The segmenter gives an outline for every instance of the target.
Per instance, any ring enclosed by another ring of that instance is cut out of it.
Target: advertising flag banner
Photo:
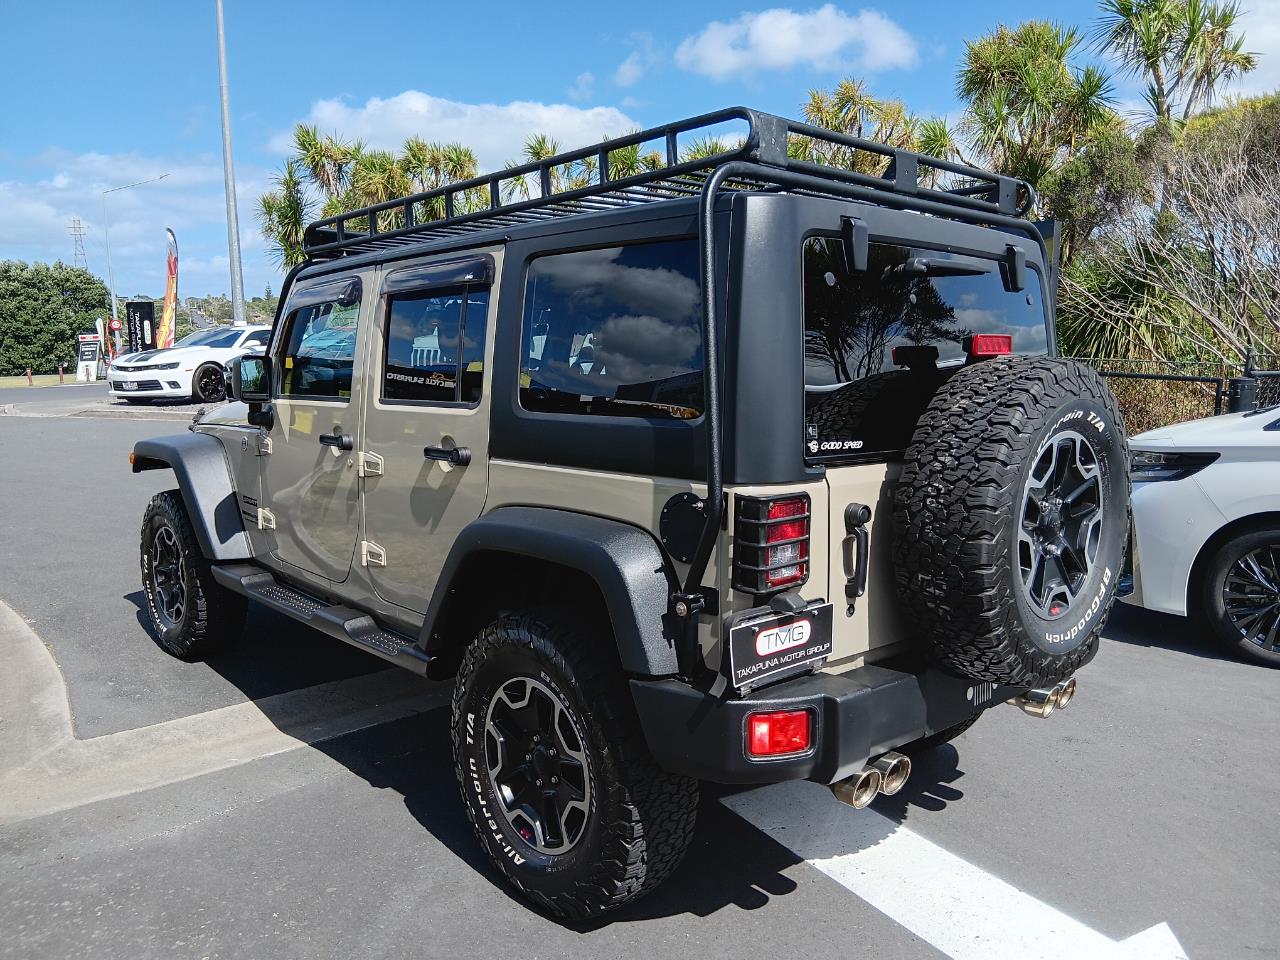
[[[176,323],[177,289],[178,255],[176,236],[171,228],[166,228],[167,238],[167,283],[160,322],[156,331],[155,348],[161,349],[173,347]]]

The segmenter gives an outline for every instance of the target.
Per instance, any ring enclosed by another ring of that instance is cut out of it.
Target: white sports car
[[[1133,592],[1125,599],[1145,608],[1174,614],[1198,616],[1216,637],[1235,653],[1280,668],[1280,406],[1241,414],[1226,415],[1152,430],[1132,438]]]
[[[216,326],[189,334],[170,348],[123,355],[115,359],[108,370],[109,394],[133,402],[158,398],[193,398],[202,402],[221,401],[225,396],[224,368],[231,359],[244,353],[264,350],[270,339],[271,328],[267,326]]]

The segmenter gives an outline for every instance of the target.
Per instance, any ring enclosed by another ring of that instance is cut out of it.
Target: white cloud
[[[681,68],[719,80],[763,70],[780,70],[803,66],[824,70],[850,69],[868,72],[915,66],[920,56],[915,41],[898,25],[878,11],[865,9],[849,15],[830,3],[806,13],[780,7],[757,13],[746,13],[729,22],[712,21],[700,33],[686,38],[676,50],[675,61]]]
[[[1232,92],[1247,95],[1256,95],[1275,92],[1280,88],[1280,0],[1246,0],[1240,20],[1240,28],[1244,33],[1246,50],[1258,55],[1258,64],[1255,70],[1241,78],[1233,85]]]
[[[583,72],[576,77],[574,82],[569,88],[567,92],[570,98],[576,101],[582,101],[590,98],[594,90],[595,76],[590,72]]]
[[[652,36],[646,32],[636,32],[631,36],[632,51],[617,68],[613,79],[618,86],[629,87],[637,83],[658,60],[658,55]]]
[[[639,125],[616,107],[582,107],[517,100],[506,104],[473,104],[449,100],[410,90],[389,98],[371,98],[359,107],[337,99],[317,100],[304,121],[315,124],[323,131],[336,133],[348,139],[360,139],[373,148],[397,149],[407,137],[416,135],[432,141],[460,141],[476,151],[482,170],[496,170],[517,157],[524,141],[533,133],[546,133],[566,149],[595,142],[607,135],[618,135]],[[287,155],[292,145],[292,131],[285,131],[272,136],[269,147],[278,153]]]

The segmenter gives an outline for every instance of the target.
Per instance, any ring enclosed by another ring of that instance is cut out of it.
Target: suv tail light
[[[754,594],[769,594],[807,582],[809,570],[810,498],[806,493],[773,498],[735,497],[736,511],[733,573],[735,589]]]
[[[972,359],[979,359],[1012,354],[1012,335],[981,334],[964,337],[962,344],[964,352]]]
[[[747,721],[747,753],[749,757],[758,758],[776,757],[804,753],[810,748],[812,738],[810,710],[793,710],[750,714]]]

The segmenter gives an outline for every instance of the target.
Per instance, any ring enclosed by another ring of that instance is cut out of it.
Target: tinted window
[[[241,331],[237,329],[216,328],[193,332],[175,343],[175,347],[189,347],[198,346],[214,348],[233,347],[241,335]]]
[[[916,422],[941,382],[966,360],[961,341],[971,334],[1008,334],[1017,354],[1044,354],[1048,348],[1039,274],[1028,269],[1028,289],[1014,293],[1006,290],[998,261],[945,255],[937,251],[871,243],[867,271],[849,273],[844,266],[842,243],[839,239],[810,239],[804,249],[806,452],[811,461],[900,451],[907,446]],[[915,258],[931,261],[923,271]]]
[[[489,290],[457,290],[444,292],[431,291],[391,297],[388,309],[386,344],[382,398],[388,401],[478,402],[481,394],[485,333]]]
[[[531,262],[528,274],[523,327],[520,402],[527,410],[617,416],[692,419],[702,413],[703,389],[698,250],[693,239],[640,244],[544,256]]]
[[[286,319],[286,330],[280,364],[280,392],[282,396],[350,399],[357,332],[359,305],[357,286],[357,297],[354,303],[339,302],[336,288],[334,300],[306,306],[293,311]]]
[[[260,346],[268,344],[271,336],[270,331],[257,331],[247,336],[243,344],[245,346]]]

